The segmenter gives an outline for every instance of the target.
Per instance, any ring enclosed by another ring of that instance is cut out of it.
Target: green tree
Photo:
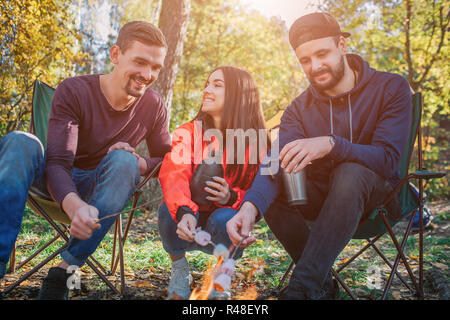
[[[56,85],[60,80],[72,74],[75,63],[81,64],[86,56],[77,51],[78,43],[81,38],[74,29],[74,25],[72,7],[67,5],[67,1],[10,0],[0,2],[0,23],[1,27],[0,48],[0,137],[15,129],[26,130],[29,123],[32,89],[33,81],[38,78],[52,85]]]
[[[201,103],[202,90],[208,74],[215,68],[222,65],[232,65],[246,69],[255,79],[259,87],[266,118],[270,117],[280,109],[284,109],[302,88],[303,75],[299,71],[298,63],[287,41],[287,29],[283,22],[276,18],[267,18],[255,11],[249,11],[237,1],[231,0],[193,0],[190,22],[188,26],[188,35],[181,63],[181,69],[176,82],[174,91],[175,95],[172,107],[172,129],[180,124],[189,120],[197,113]]]
[[[240,4],[239,0],[192,0],[188,26],[187,35],[173,92],[173,98],[171,106],[171,130],[194,117],[200,107],[202,91],[207,76],[215,68],[222,65],[232,65],[243,68],[249,71],[258,83],[266,118],[269,118],[279,110],[285,108],[290,102],[305,86],[305,82],[297,61],[287,39],[287,29],[283,21],[276,18],[268,18],[255,11],[250,11]],[[149,10],[123,10],[122,21],[141,19],[155,22],[154,18],[160,8],[161,1],[155,0],[142,3],[143,7]],[[136,8],[140,6],[141,1],[137,0],[122,1],[123,9],[131,7]]]

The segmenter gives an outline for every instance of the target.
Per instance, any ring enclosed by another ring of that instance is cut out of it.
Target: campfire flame
[[[214,277],[217,270],[219,270],[223,262],[223,261],[222,257],[219,257],[217,264],[214,266],[210,265],[204,275],[200,287],[196,287],[191,294],[189,298],[189,300],[208,300],[208,298],[213,288]]]
[[[256,286],[254,283],[253,285],[249,287],[246,291],[236,298],[236,300],[255,300],[257,299],[259,295],[257,291]],[[265,265],[265,264],[264,260],[259,258],[250,271],[247,276],[246,282],[250,282],[256,272],[262,269]]]
[[[247,289],[244,293],[236,298],[236,300],[255,300],[257,299],[259,295],[256,289],[256,285],[252,285],[251,287]]]
[[[221,267],[224,261],[220,256],[216,265],[210,265],[204,275],[200,286],[195,288],[191,294],[188,300],[207,300],[213,288],[214,283],[214,279]],[[241,294],[235,299],[238,300],[256,300],[259,295],[257,291],[256,284],[254,284],[249,287]],[[244,281],[248,283],[250,282],[256,272],[262,268],[265,264],[263,259],[258,259],[257,263],[253,265],[246,278]]]

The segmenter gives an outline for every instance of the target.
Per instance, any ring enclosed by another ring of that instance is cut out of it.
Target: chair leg
[[[116,263],[115,264],[116,256],[116,249],[118,233],[118,220],[116,220],[115,225],[114,235],[113,242],[113,249],[111,261],[110,274],[114,276]]]
[[[348,260],[339,267],[336,271],[338,273],[340,272],[353,261],[360,255],[364,252],[377,241],[380,237],[384,235],[385,234],[381,234],[371,240],[370,239],[366,239],[366,240],[368,243],[356,253]]]
[[[99,277],[115,294],[120,295],[121,293],[105,276],[104,274],[99,271],[89,259],[85,261],[87,262],[86,263]]]
[[[67,245],[69,238],[65,232],[69,232],[68,226],[64,225],[60,227],[52,220],[33,198],[30,195],[29,200],[32,205],[44,218],[57,232],[66,242],[65,246],[55,252],[36,267],[25,275],[15,283],[6,289],[5,293],[9,292],[34,273],[64,250]],[[121,293],[105,276],[106,272],[101,264],[91,256],[86,261],[86,263],[99,277],[116,295],[121,295]],[[104,273],[101,272],[94,264],[95,263],[102,269]]]
[[[66,245],[65,245],[59,249],[49,256],[35,267],[24,275],[19,279],[15,282],[6,288],[3,292],[6,294],[13,290],[16,287],[21,283],[43,267],[45,265],[53,259],[59,254],[66,248]]]
[[[135,194],[133,200],[132,209],[128,218],[127,223],[124,234],[124,239],[126,239],[131,225],[132,219],[133,221],[134,213],[135,213],[138,201],[142,193],[142,191],[138,190]]]
[[[419,284],[418,297],[420,298],[424,298],[424,286],[423,263],[423,235],[424,231],[423,220],[423,209],[424,205],[423,194],[423,180],[419,178]]]
[[[24,261],[19,264],[16,269],[17,270],[21,268],[33,259],[44,250],[57,240],[61,236],[58,234],[48,242],[42,247],[38,250],[36,251],[29,257]]]
[[[277,292],[280,293],[283,291],[284,291],[285,288],[282,289],[284,283],[286,279],[294,265],[294,261],[291,261],[291,262],[281,279],[279,284],[276,289]]]
[[[16,269],[16,248],[17,244],[15,241],[12,252],[11,253],[9,265],[9,272],[11,273],[15,273]]]
[[[350,288],[349,288],[338,274],[332,267],[331,270],[332,274],[339,283],[343,288],[350,296],[353,300],[357,300],[358,299],[353,293]]]
[[[125,277],[124,258],[123,251],[122,232],[122,221],[120,215],[118,219],[119,221],[118,235],[119,251],[120,268],[121,284],[121,293],[122,297],[124,295],[126,291],[125,282]]]
[[[378,247],[374,244],[373,243],[372,247],[378,254],[382,259],[388,266],[391,270],[391,271],[393,270],[393,266],[384,255]],[[395,274],[409,290],[413,293],[414,293],[414,291],[409,285],[406,281],[400,274],[398,271],[395,271]]]
[[[380,215],[398,252],[397,256],[396,258],[387,283],[383,293],[382,300],[386,299],[387,293],[392,283],[393,278],[397,269],[399,263],[401,259],[417,291],[420,291],[414,275],[405,256],[404,255],[403,251],[412,226],[412,222],[415,216],[412,214],[406,230],[403,238],[401,246],[399,245],[395,235],[386,218],[384,213],[381,213]]]
[[[133,208],[127,220],[127,224],[124,234],[123,232],[122,242],[122,246],[124,246],[128,235],[128,232],[134,216],[135,210],[139,197],[137,194],[134,198],[132,208]],[[111,269],[111,273],[114,274],[117,268],[119,261],[119,259],[115,259],[113,266]]]

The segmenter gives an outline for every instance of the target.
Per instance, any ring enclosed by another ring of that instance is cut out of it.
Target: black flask
[[[204,159],[196,168],[191,179],[190,184],[191,199],[197,204],[213,204],[213,202],[205,198],[209,196],[213,196],[212,194],[204,190],[204,188],[207,187],[206,181],[214,181],[212,177],[216,176],[224,178],[224,173],[223,166],[210,159],[206,163]],[[214,153],[212,151],[212,157],[214,157]]]

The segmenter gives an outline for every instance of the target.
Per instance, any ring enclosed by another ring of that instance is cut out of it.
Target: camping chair
[[[421,130],[420,125],[422,109],[422,98],[421,93],[415,93],[412,97],[412,122],[406,149],[402,156],[399,166],[401,180],[384,202],[370,214],[368,218],[361,221],[352,239],[366,239],[367,244],[338,268],[336,270],[330,269],[333,275],[352,299],[358,299],[351,290],[340,277],[339,273],[353,261],[371,246],[375,251],[388,266],[391,270],[383,292],[382,299],[386,299],[389,290],[396,275],[406,287],[420,298],[424,298],[423,283],[423,209],[424,204],[423,195],[423,180],[444,177],[445,173],[428,171],[422,167],[422,151]],[[405,256],[404,251],[407,240],[410,233],[416,210],[420,211],[419,212],[419,283],[416,278]],[[398,194],[401,206],[401,217],[404,218],[410,217],[400,245],[395,235],[392,228],[398,221],[394,221],[390,219],[390,215],[386,208],[386,204]],[[390,236],[398,252],[393,264],[391,264],[375,243],[379,239],[386,233]],[[408,172],[410,162],[416,139],[417,137],[418,144],[418,170],[411,173]],[[413,284],[413,289],[397,271],[400,260],[402,261]],[[412,191],[408,181],[411,179],[419,179],[419,197]],[[292,261],[287,270],[280,281],[277,291],[282,292],[285,288],[281,289],[285,280],[294,265]]]
[[[57,203],[51,198],[36,188],[32,186],[29,191],[27,202],[32,211],[40,215],[54,228],[57,233],[55,237],[53,238],[16,267],[16,245],[11,253],[10,266],[10,272],[14,272],[22,267],[32,260],[55,241],[59,239],[64,239],[65,244],[49,256],[11,285],[4,289],[4,293],[8,293],[54,258],[66,248],[69,238],[69,230],[70,220],[66,213],[62,211]],[[131,196],[132,202],[132,206],[127,221],[124,234],[122,228],[122,217],[120,214],[115,223],[113,251],[112,255],[110,271],[107,271],[95,258],[91,256],[87,259],[86,263],[114,293],[122,296],[125,292],[124,262],[123,249],[134,214],[137,208],[138,201],[142,193],[141,188],[151,179],[157,177],[161,164],[159,163],[154,170],[147,175],[137,186],[135,193]],[[29,131],[37,136],[45,148],[47,144],[47,129],[53,95],[55,89],[40,81],[36,80],[34,84],[33,94],[31,123]],[[121,283],[120,290],[115,287],[105,276],[114,275],[119,262]],[[118,244],[118,254],[116,254],[116,248]]]

